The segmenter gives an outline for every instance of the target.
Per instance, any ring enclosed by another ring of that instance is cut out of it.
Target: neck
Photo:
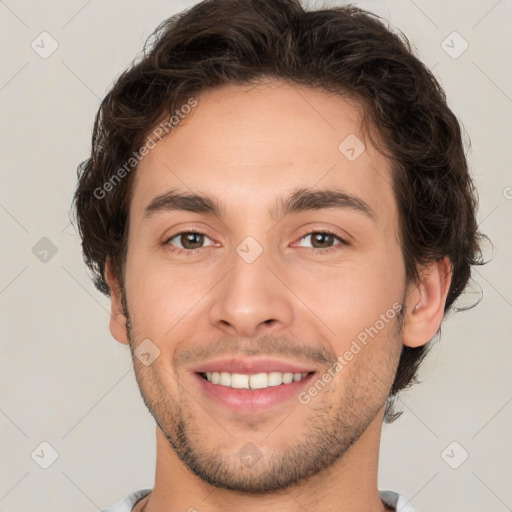
[[[214,487],[198,477],[187,468],[177,456],[162,431],[157,426],[157,460],[154,489],[134,510],[148,512],[156,512],[162,510],[169,512],[197,511],[206,512],[219,512],[227,510],[244,510],[248,512],[262,512],[270,510],[279,510],[283,512],[297,511],[297,507],[307,510],[321,510],[325,512],[353,512],[369,510],[383,512],[389,509],[381,502],[377,487],[378,465],[378,456],[383,413],[377,415],[359,439],[331,466],[291,487],[275,492],[262,495],[251,495]]]

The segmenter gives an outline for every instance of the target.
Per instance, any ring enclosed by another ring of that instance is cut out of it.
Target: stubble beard
[[[186,402],[195,404],[188,391],[181,388],[177,397],[171,396],[162,374],[169,371],[158,371],[159,366],[154,364],[146,367],[134,357],[134,330],[128,317],[127,327],[136,378],[143,401],[176,454],[186,467],[205,482],[215,487],[246,494],[256,495],[285,490],[332,467],[360,437],[385,404],[397,369],[399,354],[391,354],[385,365],[388,369],[386,375],[368,374],[368,379],[365,383],[345,381],[333,388],[326,388],[320,393],[324,396],[314,400],[308,405],[310,411],[293,441],[286,440],[280,443],[272,442],[276,434],[269,435],[267,445],[251,440],[251,428],[247,429],[248,434],[241,442],[242,449],[232,447],[240,442],[240,435],[233,443],[233,437],[221,446],[212,446],[208,434],[210,427],[222,429],[222,422],[226,423],[226,418],[219,418],[218,423],[205,413],[203,417],[209,422],[207,429],[202,421],[193,415]],[[240,454],[247,446],[258,455],[249,463]],[[393,336],[401,336],[403,315],[397,315]],[[284,421],[294,421],[293,412]],[[339,396],[334,400],[327,400],[329,395]],[[223,428],[229,432],[229,423]],[[273,429],[266,425],[265,430]],[[298,401],[296,407],[302,407]]]

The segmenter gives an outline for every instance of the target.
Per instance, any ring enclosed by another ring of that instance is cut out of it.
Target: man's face
[[[389,161],[368,144],[361,154],[353,135],[362,140],[359,109],[347,100],[312,89],[272,82],[256,87],[228,87],[197,96],[198,104],[174,133],[160,141],[138,167],[133,191],[124,289],[131,325],[129,334],[132,351],[145,339],[150,354],[160,355],[148,366],[134,356],[135,371],[144,401],[180,459],[200,478],[220,487],[247,492],[267,492],[282,488],[331,466],[371,424],[380,426],[385,402],[395,374],[402,346],[397,305],[403,303],[406,290],[405,270],[398,240],[398,216]],[[192,200],[175,210],[154,199],[169,192],[207,196],[220,208],[217,214],[189,210]],[[285,374],[308,374],[303,379],[264,388],[280,375],[267,375],[279,369]],[[205,380],[205,372],[226,373],[217,384]],[[329,202],[321,192],[336,191],[342,200]],[[285,213],[282,204],[300,190],[303,199],[289,203]],[[252,386],[260,389],[234,389],[225,385],[231,379],[233,385]]]

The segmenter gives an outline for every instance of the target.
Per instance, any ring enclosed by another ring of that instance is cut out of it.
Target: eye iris
[[[180,241],[183,247],[187,249],[192,249],[199,248],[203,241],[204,235],[200,233],[185,233],[180,236]],[[192,245],[192,247],[189,246]]]
[[[312,243],[313,247],[317,248],[318,247],[325,247],[330,246],[330,244],[333,240],[333,235],[326,233],[315,233],[312,237]],[[318,246],[315,245],[318,241],[320,245]]]

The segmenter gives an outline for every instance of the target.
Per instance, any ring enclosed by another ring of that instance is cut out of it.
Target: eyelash
[[[336,233],[328,230],[313,230],[301,236],[300,241],[304,238],[313,234],[333,235],[340,243],[326,249],[314,248],[306,248],[313,251],[314,254],[324,254],[339,250],[337,247],[342,246],[348,246],[350,243]],[[163,245],[167,246],[172,253],[179,254],[186,253],[190,254],[205,248],[206,247],[202,247],[194,249],[183,249],[175,247],[169,244],[171,240],[183,234],[200,234],[209,238],[207,234],[198,230],[191,230],[189,231],[185,231],[179,232],[166,239]]]

